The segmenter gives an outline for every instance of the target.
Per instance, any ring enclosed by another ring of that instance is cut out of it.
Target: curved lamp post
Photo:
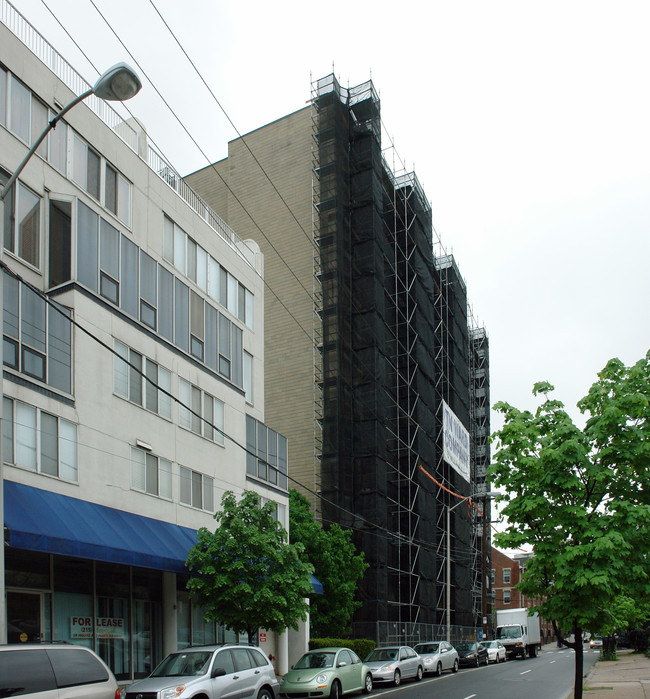
[[[106,101],[125,101],[136,95],[142,86],[139,76],[125,63],[118,63],[103,73],[92,87],[75,98],[49,121],[45,129],[34,143],[5,185],[0,190],[0,222],[4,222],[4,200],[18,177],[49,132],[68,111],[93,94]],[[2,535],[0,539],[0,643],[7,643],[7,619],[5,598],[4,531],[4,500],[1,429],[0,430],[0,531]],[[0,324],[3,314],[2,286],[4,235],[0,239]],[[3,360],[2,355],[2,342],[0,337],[0,425],[2,418],[2,398],[3,394],[2,373]]]
[[[106,101],[126,101],[138,93],[142,85],[136,73],[125,63],[118,63],[106,71],[99,77],[94,86],[75,98],[51,119],[44,130],[28,152],[0,193],[0,200],[4,200],[8,192],[30,159],[47,135],[56,125],[61,118],[76,105],[93,94]]]

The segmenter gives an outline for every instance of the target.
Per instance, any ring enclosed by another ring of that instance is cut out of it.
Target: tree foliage
[[[650,353],[629,368],[618,359],[610,360],[578,407],[587,418],[583,430],[575,425],[560,402],[549,398],[554,386],[544,382],[536,384],[532,393],[546,397],[534,414],[500,401],[494,408],[505,416],[503,428],[495,433],[496,453],[488,474],[494,484],[507,490],[504,513],[508,523],[506,531],[495,536],[496,543],[507,548],[533,547],[534,557],[529,560],[519,589],[527,596],[542,598],[537,608],[541,616],[555,622],[560,629],[577,631],[575,644],[576,656],[576,697],[581,696],[582,645],[579,641],[582,628],[594,632],[606,631],[611,620],[609,609],[622,593],[647,601],[649,594],[648,544],[650,529]]]
[[[316,578],[323,584],[324,594],[311,597],[311,614],[310,621],[312,637],[341,636],[349,632],[351,615],[362,603],[355,600],[358,584],[368,566],[364,559],[363,553],[357,553],[351,538],[351,533],[334,524],[324,530],[315,520],[308,500],[296,490],[290,490],[290,541],[304,545],[303,559],[310,562],[314,566]]]
[[[280,633],[288,627],[296,629],[299,621],[305,619],[309,608],[305,600],[313,591],[310,579],[314,567],[300,558],[304,548],[299,544],[288,544],[286,530],[273,518],[274,504],[270,502],[260,505],[259,496],[251,491],[245,492],[238,503],[234,493],[228,491],[222,497],[221,508],[214,517],[218,525],[213,533],[206,528],[199,529],[196,543],[190,551],[186,563],[192,574],[187,585],[193,597],[205,607],[205,619],[219,621],[237,633],[247,632],[250,643],[259,627]]]

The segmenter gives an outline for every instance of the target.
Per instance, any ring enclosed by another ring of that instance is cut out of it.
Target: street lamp
[[[139,76],[125,63],[118,63],[110,68],[101,75],[93,86],[75,98],[52,118],[4,186],[0,190],[0,221],[4,222],[4,201],[19,175],[45,138],[63,116],[79,103],[92,95],[107,101],[125,101],[136,95],[142,86]],[[7,642],[7,624],[5,582],[4,531],[4,503],[2,441],[2,417],[3,389],[1,372],[3,367],[2,342],[0,342],[0,525],[2,529],[2,536],[0,540],[0,644]],[[3,315],[3,270],[4,230],[0,245],[0,328]]]
[[[450,512],[463,503],[469,505],[475,500],[494,498],[502,493],[495,491],[477,493],[468,497],[463,497],[459,502],[452,506],[447,505],[446,520],[446,613],[446,638],[447,642],[451,642],[450,638],[451,634],[451,555]],[[485,554],[487,534],[487,530],[485,526],[485,505],[481,514],[483,518],[482,565],[483,576],[482,585],[483,589],[482,596],[482,618],[486,618],[487,609],[486,590],[485,583],[486,563]],[[484,633],[486,633],[484,621]]]

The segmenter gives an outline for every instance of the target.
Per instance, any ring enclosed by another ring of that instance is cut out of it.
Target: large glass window
[[[171,462],[141,449],[132,446],[131,451],[131,484],[133,489],[141,491],[167,499],[172,499],[172,466]]]
[[[214,512],[214,492],[213,479],[203,474],[181,466],[180,469],[180,503],[211,512]]]
[[[246,402],[253,404],[253,356],[245,351],[243,357],[243,385],[245,393]]]
[[[78,205],[77,238],[77,279],[92,291],[97,292],[98,288],[97,278],[98,272],[99,249],[98,245],[99,235],[99,215],[79,200]]]
[[[171,387],[171,372],[115,339],[114,344],[115,353],[114,358],[114,392],[118,395],[166,418],[171,420],[171,398],[169,394]]]
[[[51,288],[67,282],[71,279],[71,218],[72,206],[70,202],[64,201],[58,201],[51,199],[49,209],[49,244],[48,251],[49,287]]]
[[[69,310],[56,304],[46,303],[45,299],[30,288],[6,273],[3,277],[4,302],[3,317],[4,347],[3,360],[4,364],[67,393],[71,393],[71,327]]]
[[[271,429],[251,416],[247,414],[246,422],[247,474],[263,479],[284,489],[287,489],[287,441],[285,437]]]
[[[218,399],[203,391],[186,380],[179,378],[179,422],[180,426],[219,444],[224,444],[224,403]]]
[[[31,94],[29,90],[18,80],[13,76],[11,76],[10,89],[10,121],[9,126],[11,131],[22,140],[29,145],[31,120],[30,116]]]
[[[138,247],[125,236],[121,235],[121,292],[120,305],[123,310],[136,319],[139,317],[139,281]]]
[[[131,226],[131,185],[125,177],[107,162],[105,168],[104,197],[105,207],[119,218],[123,223],[129,227]]]
[[[77,469],[77,446],[76,424],[19,401],[3,398],[3,437],[5,441],[3,448],[3,457],[5,461],[27,469],[75,482],[78,480]]]
[[[84,141],[75,133],[73,139],[72,179],[98,201],[100,198],[100,156]]]
[[[48,133],[49,147],[49,161],[56,169],[65,174],[67,170],[67,144],[68,128],[66,123],[59,119],[54,129]],[[55,114],[50,111],[49,116],[50,120],[54,118]]]
[[[11,191],[5,199],[4,226],[4,248],[21,258],[26,262],[38,268],[40,261],[40,198],[17,180]],[[9,178],[3,170],[0,174],[0,184],[5,184]]]
[[[115,304],[119,304],[119,246],[120,236],[119,231],[105,220],[101,218],[100,223],[100,294]]]
[[[7,73],[4,69],[0,68],[0,125],[6,126],[6,107],[7,79]]]

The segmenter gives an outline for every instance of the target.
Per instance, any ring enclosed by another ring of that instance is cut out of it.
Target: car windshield
[[[467,642],[468,643],[460,643],[455,646],[455,648],[459,651],[468,651],[473,650],[475,649],[475,645],[476,644]]]
[[[302,656],[298,662],[294,666],[295,669],[305,669],[328,668],[333,667],[335,653],[331,652],[311,652]]]
[[[497,638],[517,638],[522,636],[521,627],[517,625],[513,626],[506,626],[497,628]]]
[[[171,654],[161,662],[151,675],[153,677],[177,677],[194,675],[198,676],[206,673],[213,653],[209,651],[185,651]]]
[[[366,662],[379,662],[395,660],[398,656],[398,648],[379,648],[371,652],[366,659]]]
[[[415,645],[414,650],[419,654],[433,654],[439,651],[439,643],[422,643]]]
[[[486,648],[495,648],[497,647],[496,642],[497,641],[488,641],[483,644]]]

